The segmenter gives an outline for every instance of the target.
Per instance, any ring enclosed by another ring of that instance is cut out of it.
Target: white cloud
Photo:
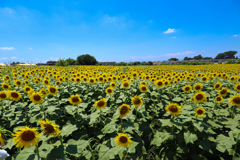
[[[17,57],[11,57],[11,59],[17,59]]]
[[[177,37],[173,37],[171,38],[175,38]]]
[[[170,53],[164,55],[166,56],[178,56],[187,55],[192,53],[196,53],[193,51],[187,51],[185,52]]]
[[[9,59],[6,57],[2,57],[4,58],[0,58],[1,59]]]
[[[33,50],[31,49],[33,48],[29,47],[30,50]]]
[[[23,60],[24,60],[24,58],[20,59]]]
[[[168,30],[163,32],[163,33],[168,34],[168,33],[172,33],[176,32],[176,29],[173,29],[169,28]]]
[[[240,34],[238,35],[233,35],[233,37],[237,37],[240,36]]]
[[[108,23],[112,23],[116,22],[118,18],[114,16],[104,15],[103,18],[103,22]]]
[[[151,23],[154,21],[152,20],[147,21],[150,23]]]
[[[16,48],[13,47],[0,47],[1,50],[12,50]]]

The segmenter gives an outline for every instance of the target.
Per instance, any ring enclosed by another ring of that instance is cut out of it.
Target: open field
[[[6,160],[14,158],[18,160],[29,159],[92,159],[106,160],[111,159],[139,159],[143,160],[176,159],[240,159],[240,153],[240,107],[240,64],[232,65],[210,65],[192,66],[170,65],[135,67],[78,66],[68,67],[0,67],[0,144],[10,155]]]

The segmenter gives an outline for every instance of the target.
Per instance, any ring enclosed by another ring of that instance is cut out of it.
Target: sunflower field
[[[240,94],[240,65],[210,65],[192,66],[170,65],[130,67],[88,66],[56,67],[43,66],[33,67],[0,67],[0,146],[7,151],[9,155],[6,160],[36,160],[40,159],[51,160],[111,160],[165,160],[192,159],[196,160],[221,159],[240,159]]]

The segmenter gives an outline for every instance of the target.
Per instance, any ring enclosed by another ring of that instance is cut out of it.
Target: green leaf
[[[202,141],[198,141],[197,143],[200,147],[201,148],[211,153],[212,153],[211,148],[211,143],[207,140],[200,140]]]
[[[155,136],[154,134],[154,139],[152,140],[151,145],[161,146],[161,144],[170,138],[170,133],[166,132],[156,132]]]
[[[197,135],[192,133],[189,131],[185,132],[184,133],[184,139],[186,144],[191,143],[195,144],[193,143],[198,139]]]
[[[175,97],[172,101],[176,102],[180,102],[183,101],[183,98],[179,97]]]
[[[68,140],[67,144],[70,145],[76,145],[77,147],[78,153],[82,153],[83,150],[88,146],[89,142],[85,140],[80,140],[76,141],[76,140],[71,139],[69,140]]]
[[[68,114],[73,115],[74,115],[74,114],[76,110],[77,106],[73,106],[69,105],[65,107],[66,110]]]
[[[54,147],[52,145],[45,143],[43,143],[39,148],[39,153],[41,157],[47,158],[47,156]]]
[[[74,132],[74,131],[78,129],[76,125],[68,124],[64,126],[63,127],[61,131],[61,135],[64,136],[68,136]]]
[[[17,155],[16,160],[19,160],[28,159],[29,156],[35,155],[34,151],[36,147],[34,146],[32,146],[28,148],[25,148]]]
[[[163,127],[166,126],[172,127],[171,126],[174,124],[169,120],[171,119],[160,119],[161,122]]]
[[[102,131],[104,134],[108,133],[112,133],[116,131],[118,127],[119,126],[114,123],[110,123],[106,125],[102,130]]]
[[[199,130],[198,131],[202,132],[204,128],[204,125],[200,123],[193,123],[194,127],[195,127]]]
[[[64,154],[64,149],[63,145],[61,145],[56,148],[52,149],[50,153],[49,153],[47,158],[50,159],[56,160],[59,159],[64,159],[65,155]]]

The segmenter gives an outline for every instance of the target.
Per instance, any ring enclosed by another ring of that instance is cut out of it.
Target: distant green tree
[[[179,61],[179,59],[177,58],[172,58],[168,59],[168,61]]]
[[[68,65],[74,65],[75,64],[75,60],[69,57],[69,58],[65,60],[65,64]]]
[[[214,58],[217,59],[233,59],[238,58],[234,56],[239,52],[235,51],[226,51],[228,52],[220,53]]]
[[[203,59],[202,55],[197,55],[199,56],[194,56],[193,59],[196,60],[202,60]]]
[[[82,65],[96,65],[97,63],[97,61],[94,56],[88,55],[90,54],[84,54],[86,55],[82,55],[78,56],[76,62],[77,60],[79,64]]]
[[[58,66],[66,66],[65,60],[63,58],[59,58],[59,59],[56,63],[55,65]]]
[[[151,61],[147,62],[147,65],[153,65],[153,63],[154,62]]]
[[[235,64],[237,62],[234,60],[229,60],[225,63],[228,64]]]
[[[138,61],[137,61],[132,64],[134,65],[138,65],[142,64]]]
[[[188,57],[184,57],[183,61],[184,60],[191,60],[193,58]]]
[[[202,59],[207,60],[212,60],[214,58],[210,57],[205,57]]]

